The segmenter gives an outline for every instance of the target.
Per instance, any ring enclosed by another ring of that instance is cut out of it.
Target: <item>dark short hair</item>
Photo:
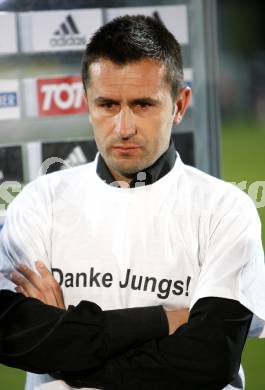
[[[97,30],[86,47],[82,61],[82,80],[85,92],[89,84],[89,68],[90,64],[101,59],[107,59],[118,65],[124,65],[144,59],[150,59],[160,61],[165,67],[165,79],[171,87],[171,93],[173,100],[177,95],[183,82],[183,67],[180,46],[175,38],[160,21],[148,16],[141,15],[127,16],[117,17]]]

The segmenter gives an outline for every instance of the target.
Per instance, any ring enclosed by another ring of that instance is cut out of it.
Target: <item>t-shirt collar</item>
[[[135,173],[134,177],[130,183],[130,188],[133,188],[140,183],[143,182],[147,185],[153,184],[167,174],[173,167],[177,157],[177,155],[172,138],[170,144],[168,148],[151,166],[140,172]],[[113,184],[115,181],[115,186],[119,186],[113,177],[110,171],[101,154],[99,154],[96,171],[99,177],[108,184]]]

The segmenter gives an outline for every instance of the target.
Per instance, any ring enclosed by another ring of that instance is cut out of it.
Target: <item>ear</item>
[[[182,87],[176,99],[175,106],[174,117],[173,122],[174,124],[178,124],[180,123],[189,104],[192,94],[191,88],[189,87]]]

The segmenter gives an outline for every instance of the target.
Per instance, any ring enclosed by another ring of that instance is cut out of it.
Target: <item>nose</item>
[[[136,126],[133,113],[132,113],[130,108],[129,107],[125,107],[120,109],[120,111],[116,118],[115,129],[116,134],[122,139],[128,139],[135,135],[136,133]]]

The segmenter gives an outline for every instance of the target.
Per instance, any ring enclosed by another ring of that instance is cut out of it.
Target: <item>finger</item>
[[[36,298],[40,300],[44,303],[54,306],[57,306],[56,300],[54,296],[53,291],[50,285],[42,279],[43,278],[29,268],[24,264],[17,267],[23,275],[23,285],[21,282],[20,284],[26,291],[27,294],[31,297]]]
[[[45,284],[40,276],[24,264],[20,264],[16,267],[23,276],[23,277],[17,273],[15,273],[12,275],[16,284],[21,286],[29,296],[38,299],[47,304],[56,306],[56,300],[53,294],[52,289],[49,285]]]
[[[60,286],[58,282],[55,279],[52,274],[42,261],[38,261],[35,263],[38,271],[44,280],[46,282],[51,286],[54,296],[55,301],[56,299],[57,306],[61,308],[65,308],[62,291]]]
[[[43,287],[43,282],[41,277],[35,272],[30,269],[27,265],[23,264],[18,264],[17,269],[21,275],[22,274],[37,290],[41,290]]]
[[[24,291],[27,296],[30,297],[38,299],[44,302],[44,298],[42,297],[40,293],[28,280],[18,273],[16,272],[12,272],[10,275],[11,280],[18,286],[16,287],[21,287]]]
[[[28,295],[29,296],[40,300],[45,303],[50,305],[57,306],[57,302],[55,297],[53,293],[52,287],[46,282],[39,275],[24,264],[20,264],[16,267],[23,276],[23,277],[16,273],[12,275],[16,284],[22,286]]]
[[[62,291],[59,285],[60,292],[56,296],[58,307],[62,309],[65,309],[65,306],[63,296]]]
[[[35,262],[36,267],[43,279],[44,277],[47,280],[49,280],[53,278],[53,277],[50,271],[42,261],[39,260]]]
[[[29,297],[25,290],[20,286],[18,286],[15,288],[16,292],[23,294],[25,297]]]
[[[38,292],[37,297],[43,301],[43,302],[48,304],[50,305],[57,306],[57,302],[53,292],[52,286],[40,276],[39,275],[24,264],[20,264],[16,267],[22,275],[35,287]],[[29,288],[29,286],[27,283],[27,287]],[[27,292],[29,293],[28,289]],[[37,296],[32,296],[35,297]]]

